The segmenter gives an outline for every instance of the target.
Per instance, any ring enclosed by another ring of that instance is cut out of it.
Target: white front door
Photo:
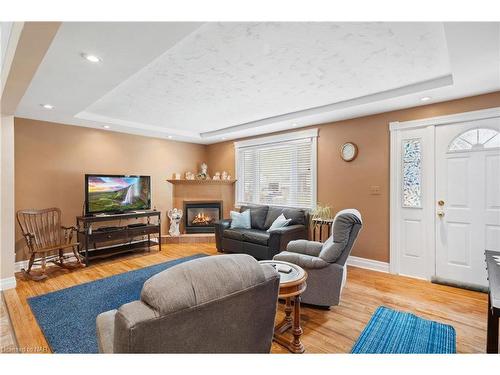
[[[500,250],[500,118],[495,118],[464,123],[437,126],[435,136],[436,183],[434,208],[436,215],[436,278],[443,280],[473,286],[487,286],[484,256],[484,250]]]

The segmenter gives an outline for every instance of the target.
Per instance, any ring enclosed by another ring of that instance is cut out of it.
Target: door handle
[[[446,214],[442,211],[438,211],[437,213],[438,217],[443,218],[445,215]]]
[[[444,206],[445,203],[444,200],[440,200],[437,202],[439,206]]]

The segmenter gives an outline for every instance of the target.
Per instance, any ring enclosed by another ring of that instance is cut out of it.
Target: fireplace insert
[[[222,218],[222,203],[214,201],[215,202],[184,202],[184,215],[185,233],[211,233],[215,232],[215,223]]]

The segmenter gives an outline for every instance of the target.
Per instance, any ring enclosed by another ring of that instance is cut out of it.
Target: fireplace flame
[[[201,212],[200,212],[193,218],[192,223],[193,224],[203,225],[210,224],[214,219],[209,216],[205,215],[205,213]]]

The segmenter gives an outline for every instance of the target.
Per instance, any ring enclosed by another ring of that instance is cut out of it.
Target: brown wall
[[[152,175],[153,205],[163,213],[163,234],[168,231],[165,213],[172,205],[172,185],[164,181],[175,172],[196,171],[201,161],[206,161],[211,175],[216,171],[227,171],[234,177],[234,147],[232,141],[205,146],[164,140],[26,119],[15,118],[15,210],[23,208],[39,208],[55,206],[62,208],[64,224],[74,224],[75,216],[81,214],[84,195],[83,177],[85,173],[134,174]],[[489,94],[331,123],[313,126],[319,128],[318,149],[318,202],[333,206],[334,211],[354,206],[362,212],[365,225],[353,253],[357,256],[388,262],[389,256],[389,135],[388,124],[392,121],[404,121],[500,106],[500,91]],[[339,146],[347,141],[355,142],[359,147],[359,156],[354,162],[346,163],[339,158]],[[23,246],[18,228],[16,228],[17,252],[16,261],[25,258],[21,250]],[[380,194],[374,195],[370,193],[370,186],[380,186]]]
[[[163,226],[163,233],[168,233],[166,214],[172,203],[172,185],[166,181],[175,172],[195,171],[206,156],[206,146],[138,136],[26,119],[15,118],[15,209],[58,207],[62,210],[64,224],[74,225],[76,216],[81,214],[84,197],[84,173],[151,175],[152,179],[152,205],[162,212]],[[19,228],[16,227],[17,253],[16,260],[25,259]]]
[[[393,121],[404,121],[439,116],[500,106],[500,92],[488,94],[412,108],[314,126],[319,129],[318,148],[318,202],[324,205],[331,205],[335,211],[353,207],[360,210],[364,219],[364,226],[352,255],[387,262],[389,261],[389,124]],[[233,141],[208,145],[207,158],[210,172],[226,170],[234,177],[234,147]],[[339,158],[339,146],[350,140],[359,146],[359,155],[355,161],[347,163]],[[380,186],[380,194],[370,194],[370,186]]]

